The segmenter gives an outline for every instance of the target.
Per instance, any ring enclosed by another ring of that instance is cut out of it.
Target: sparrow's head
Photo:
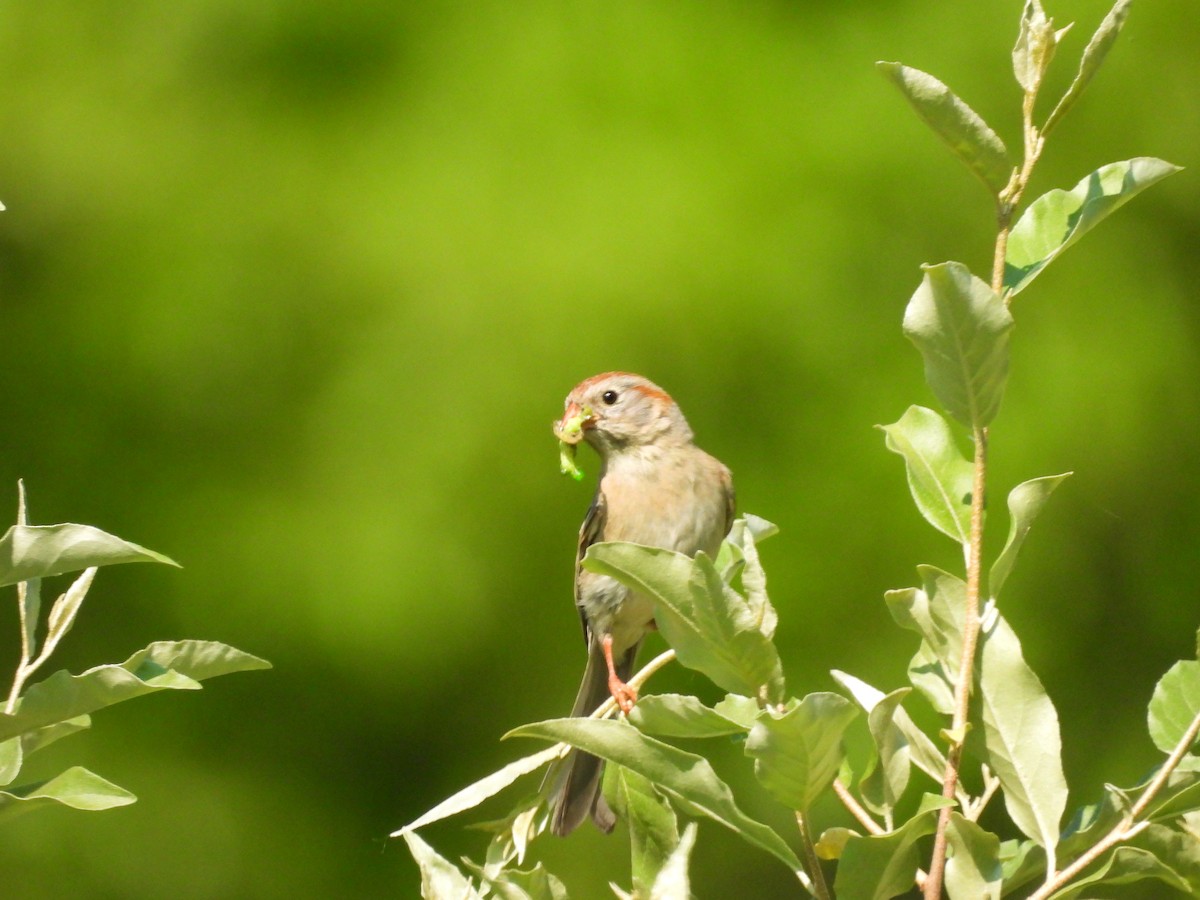
[[[610,372],[591,377],[578,384],[566,398],[564,415],[554,425],[554,433],[565,443],[576,444],[585,439],[603,456],[633,447],[687,443],[692,440],[692,432],[677,404],[665,391],[644,377],[625,372]]]

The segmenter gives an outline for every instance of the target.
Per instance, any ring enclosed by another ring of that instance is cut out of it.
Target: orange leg
[[[629,714],[637,699],[637,693],[636,689],[622,681],[616,673],[612,652],[612,636],[607,634],[602,637],[602,646],[608,670],[608,684],[610,692],[623,713]]]

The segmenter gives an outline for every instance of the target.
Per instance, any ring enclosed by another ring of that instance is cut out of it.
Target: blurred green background
[[[895,421],[911,402],[933,404],[899,319],[924,263],[958,258],[986,275],[992,236],[988,197],[873,69],[875,59],[898,59],[941,76],[1014,143],[1020,107],[1008,60],[1021,3],[735,2],[121,2],[8,3],[0,17],[0,201],[0,338],[4,345],[0,506],[16,510],[16,478],[26,479],[33,522],[89,522],[177,558],[183,571],[134,565],[103,571],[57,664],[75,670],[122,659],[155,638],[217,638],[274,661],[275,670],[215,680],[199,695],[161,694],[98,714],[93,729],[34,758],[35,775],[80,762],[138,794],[135,806],[101,814],[44,811],[7,824],[0,854],[6,892],[28,898],[416,897],[419,877],[403,846],[384,837],[452,791],[535,746],[497,741],[508,728],[569,710],[585,657],[570,592],[574,543],[597,463],[584,451],[585,485],[559,477],[549,425],[573,383],[602,369],[639,370],[675,394],[704,446],[734,469],[741,505],[783,529],[764,549],[792,691],[828,690],[834,666],[888,689],[901,685],[914,640],[891,625],[881,593],[913,583],[917,562],[956,566],[958,550],[920,520],[875,423]],[[1199,18],[1194,3],[1138,3],[1105,69],[1053,138],[1032,193],[1071,185],[1102,162],[1152,154],[1192,168],[1141,196],[1056,264],[1017,302],[1012,383],[992,437],[994,497],[1025,478],[1074,469],[1030,539],[1004,607],[1061,711],[1072,804],[1092,801],[1105,781],[1131,784],[1156,760],[1143,715],[1157,676],[1195,649],[1200,501],[1200,193],[1196,181]],[[796,896],[788,873],[709,823],[701,826],[694,881],[701,896]],[[539,855],[582,898],[608,896],[607,881],[628,882],[626,841],[587,830],[539,845]],[[1057,22],[1077,20],[1047,91],[1061,92],[1108,1],[1051,0]],[[484,836],[460,828],[466,817],[424,833],[445,855],[482,854]],[[1,672],[16,666],[15,613],[0,634]],[[726,748],[720,769],[754,797],[736,748]],[[699,678],[674,670],[658,686],[713,694]],[[789,828],[767,801],[747,801],[749,811]]]

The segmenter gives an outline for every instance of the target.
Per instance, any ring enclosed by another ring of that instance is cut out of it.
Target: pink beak
[[[562,418],[554,423],[553,429],[556,436],[565,443],[572,444],[579,444],[583,439],[583,431],[594,426],[596,420],[590,410],[586,411],[574,400],[567,404]]]

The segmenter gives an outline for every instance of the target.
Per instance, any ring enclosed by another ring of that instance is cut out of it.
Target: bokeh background
[[[138,804],[108,813],[37,812],[6,825],[0,856],[6,893],[34,898],[417,897],[418,875],[403,846],[384,837],[445,796],[534,746],[497,741],[507,728],[567,711],[585,658],[569,591],[575,534],[592,489],[559,477],[549,424],[577,379],[614,367],[647,373],[677,396],[704,446],[734,469],[742,508],[778,522],[783,533],[763,548],[792,690],[830,690],[829,668],[846,669],[888,690],[901,685],[914,640],[891,625],[881,593],[913,583],[915,563],[956,564],[957,549],[921,522],[906,493],[902,464],[872,427],[931,399],[899,319],[924,263],[958,258],[985,274],[992,240],[989,199],[871,65],[894,58],[938,74],[1016,144],[1019,104],[1008,61],[1021,4],[888,2],[383,2],[75,2],[7,3],[0,16],[0,339],[3,343],[0,505],[15,510],[17,477],[26,479],[33,522],[85,521],[178,558],[184,570],[132,565],[103,571],[57,664],[75,670],[124,658],[155,638],[219,639],[272,660],[276,669],[211,681],[201,694],[160,694],[98,714],[93,729],[34,758],[34,775],[81,763],[139,794]],[[1195,651],[1200,500],[1200,189],[1197,184],[1200,17],[1192,3],[1139,3],[1101,75],[1055,134],[1032,193],[1071,185],[1100,163],[1151,154],[1192,168],[1145,193],[1070,252],[1017,301],[1011,385],[992,437],[994,496],[1029,477],[1074,470],[1031,536],[1003,604],[1061,712],[1073,805],[1094,800],[1105,781],[1132,784],[1155,760],[1143,714],[1158,674]],[[702,896],[796,896],[782,866],[702,824],[695,883]],[[626,841],[587,830],[537,849],[579,898],[608,896],[607,881],[628,882]],[[1108,0],[1053,0],[1056,21],[1077,20],[1047,91],[1061,92]],[[485,837],[452,820],[425,833],[445,855],[481,854]],[[4,613],[0,672],[16,665],[16,613]],[[756,793],[734,747],[717,763],[751,797]],[[676,670],[658,684],[713,696],[701,679]],[[747,800],[749,811],[789,828],[767,801]],[[1008,525],[993,518],[993,551]]]

